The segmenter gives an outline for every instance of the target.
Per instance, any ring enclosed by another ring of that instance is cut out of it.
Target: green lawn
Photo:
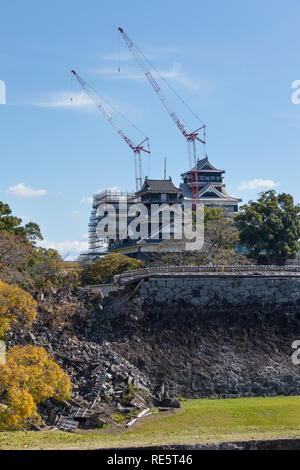
[[[160,412],[147,417],[138,424],[129,429],[116,432],[101,430],[83,434],[74,434],[57,431],[33,432],[0,432],[0,449],[86,449],[110,447],[143,446],[167,443],[172,444],[216,442],[238,440],[289,438],[300,438],[300,396],[292,397],[280,397],[270,398],[217,399],[213,400],[205,399],[188,400],[183,403],[183,409],[173,415],[165,416]]]

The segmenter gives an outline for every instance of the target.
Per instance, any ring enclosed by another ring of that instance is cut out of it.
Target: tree
[[[176,253],[168,253],[164,255],[158,260],[157,264],[162,265],[186,265],[191,266],[212,264],[214,265],[245,264],[253,264],[243,255],[239,255],[233,250],[239,243],[239,233],[233,221],[223,216],[222,209],[218,208],[209,209],[204,205],[204,239],[205,243],[203,249],[197,252],[188,251],[184,251]]]
[[[0,232],[4,232],[13,233],[19,235],[21,231],[24,235],[25,231],[23,227],[20,227],[21,222],[22,224],[22,219],[15,216],[11,216],[12,212],[8,204],[4,203],[0,201]]]
[[[10,234],[18,235],[23,237],[29,244],[34,245],[37,240],[43,240],[41,233],[40,228],[37,223],[29,222],[25,226],[21,226],[22,218],[17,217],[12,215],[12,212],[8,204],[4,203],[0,201],[0,233],[4,232]]]
[[[284,265],[288,258],[295,258],[300,248],[299,242],[300,234],[300,205],[295,205],[292,195],[284,193],[276,195],[276,191],[272,190],[261,193],[257,201],[249,201],[249,203],[241,207],[241,212],[235,216],[235,221],[240,233],[240,237],[241,243],[245,245],[249,251],[249,255],[256,259],[263,253],[266,255],[268,264]]]
[[[5,283],[0,280],[0,338],[4,336],[6,331],[9,330],[14,323],[21,322],[31,324],[36,317],[37,313],[37,304],[31,295],[15,285],[10,285]]]
[[[0,232],[0,273],[9,273],[19,268],[20,268],[26,264],[27,260],[30,255],[31,251],[30,247],[25,243],[23,237],[19,235],[11,234],[6,233],[8,232]]]
[[[39,225],[33,222],[30,222],[25,225],[26,235],[27,233],[27,238],[30,244],[35,245],[37,240],[43,240],[43,237],[42,237]]]
[[[224,249],[216,249],[218,250],[213,250],[210,254],[210,261],[212,265],[217,266],[240,265],[251,265],[254,263],[249,258],[242,254],[237,254],[234,250]]]
[[[29,272],[31,276],[33,285],[37,289],[46,289],[53,286],[56,287],[65,287],[67,286],[72,288],[81,285],[82,267],[79,263],[73,262],[65,262],[61,257],[57,250],[51,249],[40,248],[35,247]]]
[[[239,233],[233,221],[230,219],[223,217],[222,218],[209,220],[205,225],[205,248],[209,261],[213,265],[237,265],[254,264],[247,257],[241,254],[237,254],[234,250],[239,243],[240,242]]]
[[[0,365],[0,429],[14,429],[30,425],[32,422],[40,420],[36,405],[52,397],[60,401],[70,399],[71,382],[69,377],[43,348],[30,345],[26,346],[15,346],[7,352],[5,365]]]
[[[222,209],[218,207],[210,208],[204,205],[204,222],[205,224],[210,221],[215,220],[221,220],[226,218],[223,215]]]
[[[239,234],[237,229],[232,221],[227,218],[223,217],[220,219],[212,219],[208,221],[205,225],[205,241],[211,250],[216,248],[223,249],[231,249],[237,246],[239,242]]]
[[[208,208],[205,204],[204,207],[204,224],[212,220],[222,220],[226,218],[223,215],[222,209],[218,207]],[[195,225],[196,221],[196,214],[194,210],[192,212],[192,217],[193,225]],[[188,210],[187,213],[188,215]]]
[[[112,281],[114,275],[119,274],[123,272],[142,268],[146,266],[142,261],[117,253],[111,253],[91,263],[85,268],[84,275],[84,282],[87,284],[95,284],[108,283]]]

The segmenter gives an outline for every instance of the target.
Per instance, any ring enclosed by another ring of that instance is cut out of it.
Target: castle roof
[[[144,183],[142,189],[135,194],[140,195],[147,192],[148,193],[156,193],[173,194],[177,194],[181,193],[180,189],[176,187],[173,183],[171,177],[167,180],[158,180],[150,179],[146,178]]]
[[[225,185],[216,184],[212,183],[208,183],[203,187],[199,189],[199,195],[200,201],[222,201],[231,203],[236,203],[241,202],[241,199],[236,198],[229,195],[226,189]],[[181,183],[180,187],[183,193],[184,197],[188,199],[192,198],[191,191],[189,186]]]
[[[213,166],[208,159],[207,155],[206,157],[202,159],[197,161],[196,167],[193,167],[192,170],[186,172],[182,174],[182,176],[186,174],[190,173],[190,171],[197,170],[197,172],[210,173],[216,173],[221,174],[225,172],[225,170],[218,169]]]

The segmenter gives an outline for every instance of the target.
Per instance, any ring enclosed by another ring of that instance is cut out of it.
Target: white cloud
[[[69,259],[73,259],[77,258],[80,253],[88,249],[88,243],[87,236],[83,236],[81,240],[70,241],[68,240],[54,242],[42,240],[39,244],[41,246],[48,249],[51,248],[56,249],[60,253],[63,258],[66,257]]]
[[[188,89],[192,92],[197,92],[204,88],[208,90],[212,88],[211,84],[209,84],[206,80],[200,79],[194,79],[188,76],[182,69],[181,64],[175,62],[170,69],[160,71],[159,74],[154,71],[150,71],[155,79],[159,79],[160,76],[164,78],[178,83],[182,85]],[[144,75],[142,71],[137,70],[136,67],[126,67],[122,68],[119,74],[115,67],[107,66],[99,68],[93,70],[94,73],[100,75],[105,76],[110,79],[137,80],[144,79]]]
[[[80,203],[84,203],[91,204],[93,203],[93,197],[89,197],[88,195],[88,197],[84,196],[80,201]]]
[[[253,180],[246,182],[246,181],[241,183],[238,187],[239,190],[253,190],[265,188],[271,189],[276,187],[280,184],[279,183],[274,181],[275,180],[263,179],[253,179]]]
[[[68,91],[57,91],[57,92],[49,94],[43,99],[40,100],[33,103],[34,106],[49,108],[57,108],[78,111],[82,111],[97,112],[95,104],[87,94],[85,91],[78,91],[74,92]],[[127,116],[132,120],[136,120],[142,111],[137,107],[125,101],[121,101],[117,102],[115,99],[101,95],[96,91],[106,110],[114,116],[115,111],[114,108],[123,114]]]
[[[6,193],[25,198],[30,197],[36,197],[43,196],[47,194],[47,190],[43,189],[35,189],[28,186],[26,186],[23,182],[19,184],[14,186],[9,187]]]
[[[34,104],[37,106],[43,107],[64,108],[86,108],[93,107],[94,104],[89,97],[84,91],[78,91],[74,92],[68,91],[60,91],[53,93],[49,94],[44,100],[39,101]]]

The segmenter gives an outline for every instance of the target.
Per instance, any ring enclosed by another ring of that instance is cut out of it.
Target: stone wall
[[[93,292],[97,294],[102,293],[103,296],[105,297],[109,295],[110,293],[115,291],[118,290],[118,287],[111,283],[109,284],[105,284],[89,285],[85,286],[85,289],[91,292]]]
[[[173,302],[182,301],[201,307],[210,306],[219,306],[225,301],[230,304],[235,305],[240,305],[258,302],[260,304],[276,304],[277,307],[283,304],[294,303],[300,299],[300,277],[247,276],[240,277],[236,276],[221,275],[219,276],[167,277],[152,277],[144,281],[139,290],[139,294],[142,299],[152,302],[173,304]]]

